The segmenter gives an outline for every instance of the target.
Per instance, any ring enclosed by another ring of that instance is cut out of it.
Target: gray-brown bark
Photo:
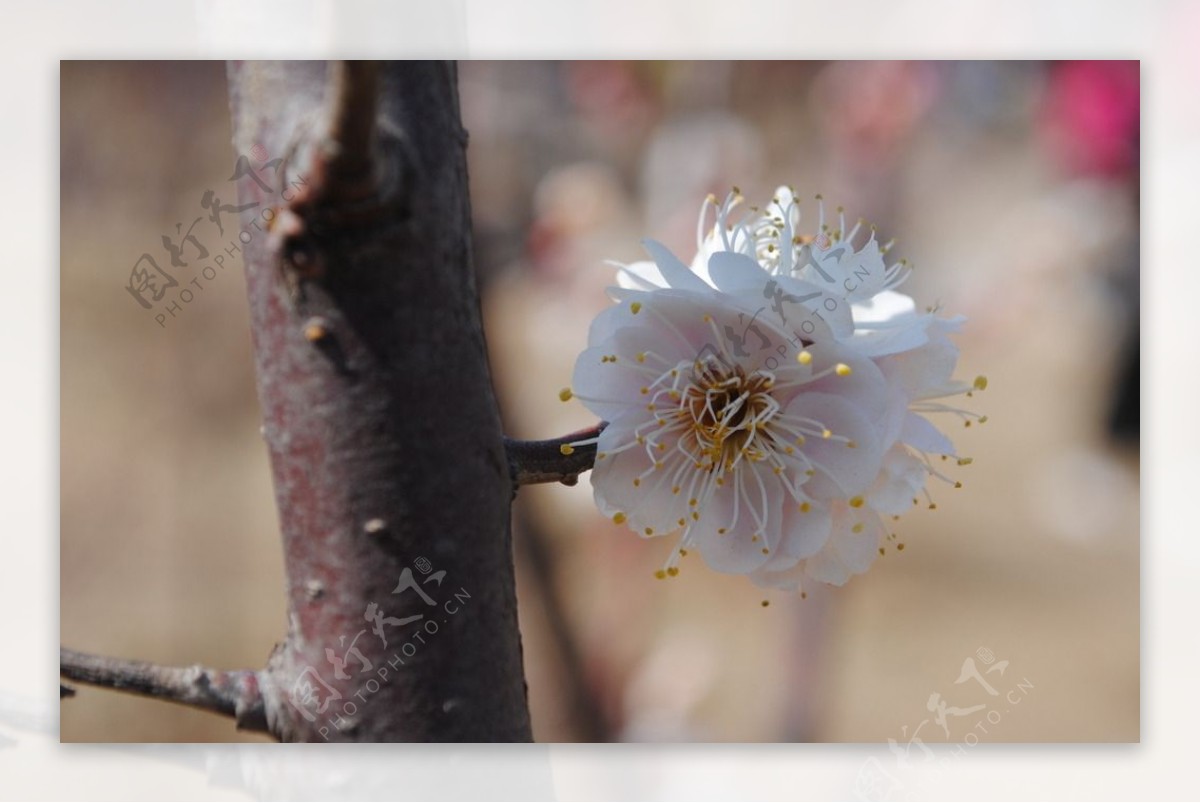
[[[236,150],[287,156],[278,177],[290,200],[271,223],[271,237],[254,237],[244,248],[258,385],[276,490],[288,578],[289,632],[262,675],[272,733],[285,740],[426,741],[518,741],[530,738],[515,600],[509,518],[511,483],[488,368],[471,260],[465,140],[459,117],[453,65],[409,62],[330,69],[323,63],[249,63],[232,64],[229,71]],[[240,203],[259,205],[242,215],[245,229],[278,199],[247,180]],[[349,661],[338,671],[330,657]]]
[[[201,667],[175,668],[61,650],[61,675],[70,679],[234,715],[240,728],[263,730],[288,741],[525,741],[531,738],[516,610],[509,517],[511,496],[521,483],[573,481],[593,464],[595,446],[562,447],[597,434],[601,428],[545,442],[505,441],[491,386],[471,259],[469,198],[454,65],[445,63],[246,62],[228,68],[235,143],[239,155],[241,224],[258,388],[281,525],[288,589],[289,630],[263,670],[222,671]]]

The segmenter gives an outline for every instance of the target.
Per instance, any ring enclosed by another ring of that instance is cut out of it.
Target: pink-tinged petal
[[[644,325],[645,319],[634,312],[635,301],[643,307],[652,294],[639,291],[610,288],[614,296],[621,298],[619,303],[602,311],[591,323],[588,334],[588,344],[593,347],[601,345],[619,331],[628,326]]]
[[[850,448],[845,441],[832,438],[826,439],[818,435],[809,435],[800,450],[813,462],[817,473],[804,486],[805,493],[820,498],[827,496],[848,497],[865,491],[877,476],[881,463],[883,447],[878,441],[876,426],[854,402],[844,397],[821,393],[804,393],[793,399],[786,409],[788,417],[805,418],[819,422],[835,434],[854,442],[855,446]],[[822,486],[818,479],[824,476],[832,483],[832,488]]]
[[[733,474],[726,475],[725,482],[702,511],[690,534],[690,539],[712,569],[724,573],[748,573],[767,563],[781,538],[781,519],[784,491],[772,473],[740,465]],[[739,494],[736,524],[734,522],[734,498]],[[751,507],[764,522],[759,528]]]
[[[783,536],[774,559],[764,568],[776,570],[783,569],[818,552],[827,541],[831,533],[832,513],[830,505],[814,501],[807,501],[807,509],[801,509],[801,504],[790,498],[785,501],[783,515]]]
[[[602,514],[611,519],[619,513],[631,530],[643,535],[663,535],[679,528],[677,522],[682,516],[687,503],[671,493],[668,477],[672,466],[664,463],[664,468],[653,470],[654,460],[647,452],[645,446],[638,444],[622,451],[617,450],[636,439],[634,426],[611,424],[601,435],[596,450],[606,456],[597,459],[591,477],[595,501]],[[647,526],[654,532],[645,533]]]
[[[853,575],[866,571],[877,556],[883,530],[877,515],[871,512],[861,513],[849,507],[837,510],[830,539],[820,552],[806,560],[806,574],[810,579],[841,586]],[[859,532],[854,532],[854,526],[862,525]]]
[[[647,420],[653,416],[646,411],[647,397],[640,394],[640,389],[646,386],[647,381],[644,375],[637,371],[635,359],[629,358],[618,358],[617,362],[605,361],[612,351],[610,347],[601,346],[587,349],[577,359],[572,379],[572,390],[588,410],[603,420],[615,421],[631,414],[641,420]]]
[[[808,350],[814,355],[813,366],[822,371],[839,363],[847,365],[851,370],[850,375],[829,374],[804,386],[802,393],[823,393],[847,398],[870,420],[882,423],[886,415],[889,404],[895,397],[889,396],[889,386],[883,373],[874,362],[860,357],[844,346],[835,345],[825,348],[818,344]]]
[[[952,442],[924,416],[911,412],[906,415],[900,436],[900,440],[918,450],[931,454],[956,455]]]

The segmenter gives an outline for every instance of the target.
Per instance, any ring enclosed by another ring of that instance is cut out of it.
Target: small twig
[[[505,438],[505,447],[514,486],[554,482],[572,485],[577,483],[580,474],[593,468],[596,452],[596,444],[570,447],[570,454],[563,454],[563,447],[576,442],[596,438],[608,423],[602,422],[597,426],[555,439],[535,441],[527,441]]]
[[[361,61],[336,61],[330,64],[329,89],[330,125],[327,137],[327,147],[331,148],[328,168],[329,192],[347,200],[360,199],[373,193],[376,188],[374,140],[377,122],[379,87],[379,66],[377,62]]]
[[[70,680],[188,705],[235,718],[239,729],[263,732],[268,732],[264,701],[259,686],[258,673],[248,670],[223,671],[197,666],[183,668],[159,666],[145,662],[97,656],[62,648],[60,652],[60,675]]]

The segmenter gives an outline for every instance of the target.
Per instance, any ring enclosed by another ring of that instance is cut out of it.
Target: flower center
[[[775,380],[769,373],[758,371],[748,375],[740,365],[729,368],[710,362],[697,372],[682,401],[678,415],[687,422],[699,452],[707,459],[703,467],[712,472],[720,464],[730,471],[742,456],[754,460],[763,458],[762,450],[755,448],[756,433],[763,429],[779,406],[768,392]]]

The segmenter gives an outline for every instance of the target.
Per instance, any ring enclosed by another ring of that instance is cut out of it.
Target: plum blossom
[[[969,422],[985,419],[939,400],[984,387],[982,377],[971,386],[952,379],[959,352],[948,336],[959,331],[964,320],[917,312],[913,299],[894,290],[909,274],[908,262],[884,262],[890,244],[878,244],[873,228],[863,241],[861,222],[848,231],[840,208],[835,227],[827,224],[822,201],[813,233],[805,232],[794,192],[781,187],[769,205],[734,220],[731,213],[742,201],[736,189],[720,205],[711,196],[701,209],[696,256],[688,265],[656,241],[644,242],[652,261],[619,266],[618,286],[609,290],[616,304],[597,315],[563,400],[575,397],[609,424],[596,438],[563,447],[566,453],[588,442],[598,447],[591,478],[596,503],[603,514],[646,538],[674,534],[679,541],[658,576],[674,576],[692,549],[716,571],[745,574],[762,586],[799,589],[809,580],[839,585],[867,569],[893,539],[884,523],[917,503],[930,476],[956,484],[935,467],[931,456],[967,463],[926,415],[947,412]]]

